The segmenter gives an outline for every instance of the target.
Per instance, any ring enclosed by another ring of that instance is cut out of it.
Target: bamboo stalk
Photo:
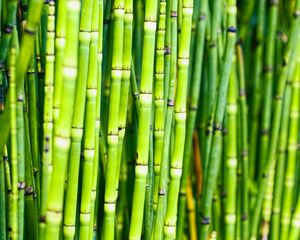
[[[154,61],[155,38],[156,28],[157,6],[157,1],[146,0],[145,5],[144,33],[143,44],[143,50],[142,69],[141,76],[140,97],[139,120],[138,132],[137,155],[135,171],[135,176],[133,198],[129,239],[140,239],[141,234],[144,204],[140,208],[140,203],[144,203],[146,182],[148,167],[149,141],[148,135],[149,136],[151,116],[152,100],[152,89],[153,83]]]

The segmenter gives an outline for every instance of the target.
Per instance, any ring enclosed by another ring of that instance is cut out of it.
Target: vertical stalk
[[[46,217],[46,231],[45,233],[46,239],[59,239],[60,231],[60,226],[62,221],[64,196],[64,184],[66,177],[66,172],[71,139],[71,129],[75,92],[77,74],[78,58],[77,60],[78,46],[79,16],[80,10],[80,1],[76,0],[68,0],[67,5],[67,21],[66,44],[63,67],[63,83],[62,90],[64,94],[61,97],[61,113],[58,118],[56,127],[54,128],[53,157],[53,171],[49,190],[49,194]]]
[[[60,103],[63,81],[62,83],[63,76],[62,71],[63,67],[64,51],[66,44],[66,30],[67,23],[66,25],[67,15],[67,0],[61,0],[57,2],[57,19],[55,29],[55,58],[54,75],[54,79],[53,112],[54,128],[58,119],[60,108]]]
[[[165,82],[167,79],[168,81],[167,106],[166,110],[164,126],[164,134],[162,155],[161,164],[160,174],[159,179],[158,198],[157,207],[154,225],[153,238],[156,239],[163,239],[163,226],[165,213],[168,181],[169,159],[172,128],[173,123],[174,101],[175,93],[174,86],[176,82],[177,62],[177,35],[178,31],[177,18],[177,12],[178,4],[177,0],[173,1],[167,2],[167,7],[169,4],[170,12],[168,8],[166,13],[171,15],[170,25],[166,22],[167,26],[166,31],[166,47],[169,46],[168,51],[171,53],[168,53],[170,59],[170,63],[169,74],[167,73],[168,69],[166,68]],[[167,31],[169,27],[170,31]],[[167,45],[168,42],[171,45]]]
[[[234,46],[236,38],[236,0],[227,0],[227,26],[226,43],[223,64],[221,72],[220,86],[219,89],[216,106],[216,112],[213,127],[214,129],[214,133],[212,141],[212,146],[206,174],[207,177],[204,178],[203,198],[202,203],[200,209],[201,218],[200,235],[201,240],[207,239],[208,235],[209,227],[211,219],[211,210],[213,194],[217,181],[218,172],[219,172],[222,141],[222,126],[226,104],[227,93],[231,67],[233,54],[234,54]]]
[[[9,65],[10,73],[10,77],[9,82],[11,91],[10,92],[10,122],[11,159],[11,174],[12,178],[11,183],[12,183],[11,194],[11,198],[9,204],[10,211],[9,218],[9,227],[10,225],[9,234],[9,238],[14,240],[18,239],[19,230],[18,219],[18,153],[17,122],[17,103],[16,80],[16,49],[14,45],[10,51],[10,61]]]
[[[259,176],[261,175],[263,167],[267,161],[268,154],[270,141],[270,131],[272,104],[273,81],[274,69],[275,42],[276,31],[277,27],[278,11],[278,1],[276,0],[275,1],[269,0],[268,24],[267,33],[267,37],[265,47],[264,64],[263,69],[264,67],[263,81],[264,81],[263,85],[263,89],[265,89],[262,108],[262,117],[260,142],[259,169]]]
[[[177,87],[175,99],[174,115],[175,123],[175,136],[174,149],[171,157],[170,168],[170,182],[167,199],[166,215],[164,225],[164,237],[167,239],[174,239],[176,234],[177,207],[182,170],[184,150],[186,129],[186,107],[188,76],[188,71],[190,56],[190,47],[192,23],[193,5],[193,1],[187,0],[182,1],[182,23],[178,46],[178,58]]]
[[[264,195],[268,180],[268,176],[272,165],[275,160],[275,158],[278,140],[280,124],[280,120],[282,112],[282,101],[283,95],[285,91],[285,87],[288,74],[290,70],[290,65],[292,52],[295,50],[295,46],[298,38],[299,32],[299,28],[300,20],[299,15],[300,5],[300,1],[297,0],[295,6],[294,13],[294,17],[291,26],[290,36],[286,47],[283,56],[282,65],[276,89],[276,93],[274,101],[274,111],[270,145],[268,157],[263,169],[262,175],[260,176],[258,193],[254,209],[251,220],[251,231],[250,235],[251,239],[256,239],[259,223],[259,218],[263,200]]]
[[[75,234],[77,199],[79,185],[78,183],[81,152],[81,147],[83,134],[86,97],[89,62],[90,45],[92,33],[91,34],[92,16],[92,10],[93,0],[88,0],[83,2],[80,18],[79,33],[78,62],[78,79],[76,84],[74,110],[72,122],[71,137],[71,141],[67,179],[68,183],[66,191],[66,202],[64,212],[64,237],[67,239],[73,239]]]
[[[119,124],[120,97],[121,93],[122,66],[123,50],[124,24],[124,17],[125,13],[124,6],[124,0],[115,0],[113,7],[114,20],[113,33],[113,48],[111,70],[111,77],[109,102],[107,135],[108,149],[108,159],[107,163],[105,184],[104,207],[103,240],[114,239],[115,223],[116,195],[116,183],[119,176],[118,169],[118,150],[119,132],[118,128]]]
[[[227,130],[228,132],[226,142],[227,144],[225,150],[226,158],[224,178],[225,190],[226,194],[225,211],[225,240],[235,239],[236,223],[236,203],[237,195],[236,191],[237,187],[237,107],[237,85],[236,74],[235,59],[233,59],[231,75],[229,82],[228,90],[227,105]]]
[[[48,190],[50,182],[51,176],[52,167],[53,143],[53,100],[54,84],[55,44],[55,5],[54,1],[50,1],[48,9],[47,32],[46,52],[45,75],[44,95],[45,97],[44,103],[43,130],[43,143],[41,175],[41,194],[40,217],[39,235],[42,240],[44,238],[45,222],[46,212],[47,206]]]
[[[95,156],[95,137],[96,117],[97,87],[98,83],[97,78],[97,63],[98,41],[99,7],[99,1],[95,0],[93,2],[92,14],[91,31],[91,36],[89,56],[88,67],[88,72],[86,90],[86,104],[85,117],[83,147],[82,188],[81,195],[80,216],[79,239],[88,239],[89,235],[89,229],[90,221],[94,221],[91,218],[91,201],[92,191],[93,169],[93,164]],[[88,7],[91,8],[91,5]]]
[[[204,54],[205,42],[206,27],[207,23],[206,19],[207,15],[206,11],[207,9],[208,1],[202,0],[200,4],[200,12],[199,17],[197,21],[196,33],[195,46],[194,67],[192,73],[192,77],[190,91],[190,100],[188,110],[186,127],[187,125],[186,136],[184,154],[183,167],[181,180],[180,187],[180,191],[178,213],[178,223],[180,220],[184,224],[184,217],[186,201],[186,192],[187,182],[188,176],[190,172],[191,163],[192,141],[192,137],[194,130],[195,126],[199,100],[200,90],[201,85]],[[178,238],[180,238],[183,230],[183,224],[178,224],[177,231]]]
[[[159,17],[157,31],[156,53],[155,78],[154,105],[155,106],[154,115],[154,189],[153,202],[155,211],[157,207],[158,193],[159,177],[161,161],[163,144],[164,130],[164,118],[165,108],[164,83],[164,64],[165,56],[164,58],[165,46],[165,42],[166,20],[166,0],[161,0],[159,7]]]
[[[237,56],[238,74],[239,103],[240,112],[241,130],[241,144],[240,155],[242,170],[242,213],[241,211],[242,217],[242,239],[246,240],[249,239],[249,190],[248,186],[249,178],[249,174],[248,151],[248,123],[246,95],[246,88],[244,66],[244,59],[242,50],[241,45],[237,44],[236,52]]]
[[[146,0],[145,5],[144,35],[143,40],[142,70],[141,75],[140,97],[139,120],[138,132],[137,155],[135,173],[133,199],[129,239],[139,239],[141,235],[144,205],[140,206],[141,203],[144,203],[146,182],[148,167],[149,145],[150,124],[151,120],[152,96],[154,65],[155,36],[156,30],[157,6],[157,0]]]
[[[292,212],[292,205],[293,196],[295,181],[295,172],[297,156],[297,144],[299,127],[299,123],[300,87],[300,57],[298,52],[295,74],[293,77],[292,86],[292,93],[291,104],[289,114],[289,127],[288,132],[287,155],[287,162],[285,175],[284,180],[284,185],[282,201],[282,206],[280,235],[280,239],[287,239],[288,237]]]

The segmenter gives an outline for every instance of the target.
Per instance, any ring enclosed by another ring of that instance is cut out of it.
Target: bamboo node
[[[201,224],[204,225],[209,225],[210,223],[210,218],[208,217],[202,216],[201,220]]]

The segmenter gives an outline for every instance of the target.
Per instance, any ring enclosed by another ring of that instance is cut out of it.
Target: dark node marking
[[[255,48],[262,44],[262,43],[261,39],[256,39],[254,42],[254,46]]]
[[[13,27],[13,25],[11,24],[6,24],[4,27],[4,33],[5,33],[9,34],[12,33]]]
[[[38,169],[34,168],[34,174],[36,174],[40,171]]]
[[[261,135],[268,135],[270,131],[268,130],[270,129],[262,129],[261,131]]]
[[[236,32],[236,28],[233,26],[229,26],[231,27],[227,28],[227,32],[235,33]]]
[[[227,192],[223,191],[221,193],[221,198],[226,198],[227,196]]]
[[[24,190],[25,188],[25,182],[18,182],[18,189],[20,190]]]
[[[275,100],[282,100],[283,97],[280,95],[276,95],[275,98]]]
[[[293,13],[293,17],[296,18],[300,15],[300,11],[296,10],[298,11],[296,11]]]
[[[46,154],[47,153],[49,152],[49,147],[47,145],[44,150]]]
[[[19,102],[23,102],[24,98],[23,100],[23,96],[19,96],[17,100]]]
[[[222,125],[215,125],[213,129],[215,131],[222,131],[223,127],[222,129]]]
[[[278,5],[278,0],[271,0],[270,3],[270,5]]]
[[[35,30],[31,30],[31,29],[26,28],[25,27],[24,32],[30,35],[35,35],[36,31]]]
[[[8,156],[4,156],[3,159],[4,161],[8,161]]]
[[[167,106],[174,107],[174,100],[168,99],[167,104]]]
[[[27,12],[28,10],[28,5],[26,4],[22,5],[21,6],[23,12]]]
[[[47,216],[43,215],[41,216],[40,217],[40,223],[45,223],[46,221],[46,217]]]
[[[214,42],[210,44],[209,47],[212,48],[216,47],[216,42],[215,44]]]
[[[207,15],[201,14],[198,19],[198,20],[202,21],[206,20],[206,16]]]
[[[197,111],[198,108],[196,107],[198,106],[192,105],[189,107],[190,112],[191,111]]]
[[[10,194],[12,193],[12,190],[11,189],[7,189],[7,193]]]
[[[239,94],[240,97],[242,97],[246,95],[246,90],[244,89],[240,89]]]
[[[202,216],[201,220],[201,224],[204,225],[209,225],[210,223],[210,219],[211,218],[207,217]]]
[[[269,65],[265,65],[263,69],[264,73],[269,73],[273,72],[274,69],[273,66]]]
[[[162,189],[159,189],[159,194],[160,196],[164,196],[166,194],[166,190],[164,188],[160,188]]]
[[[244,157],[248,156],[248,152],[245,148],[243,151],[242,149],[241,156]]]
[[[175,11],[171,11],[171,17],[177,17],[177,12]]]
[[[207,129],[205,132],[206,136],[210,136],[208,135],[212,134],[213,131],[211,129]]]
[[[181,196],[186,196],[186,192],[184,192],[180,191],[179,194]]]
[[[171,54],[171,48],[167,46],[165,46],[164,50],[164,54],[167,55],[167,54]]]
[[[267,179],[268,178],[268,174],[264,173],[263,172],[262,178],[266,178]]]
[[[50,140],[49,136],[46,136],[45,139],[47,142]]]
[[[27,196],[28,195],[32,195],[33,193],[33,187],[31,186],[26,188],[25,189],[25,195]]]
[[[282,67],[285,67],[287,64],[287,62],[285,58],[284,58],[282,63]]]
[[[245,213],[243,213],[241,219],[242,221],[246,221],[248,219],[248,215]]]

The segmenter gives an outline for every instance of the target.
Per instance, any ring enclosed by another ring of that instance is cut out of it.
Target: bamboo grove
[[[275,240],[300,240],[300,0],[0,0],[0,240],[20,240],[99,239],[108,240],[119,239],[238,240],[270,239]]]

